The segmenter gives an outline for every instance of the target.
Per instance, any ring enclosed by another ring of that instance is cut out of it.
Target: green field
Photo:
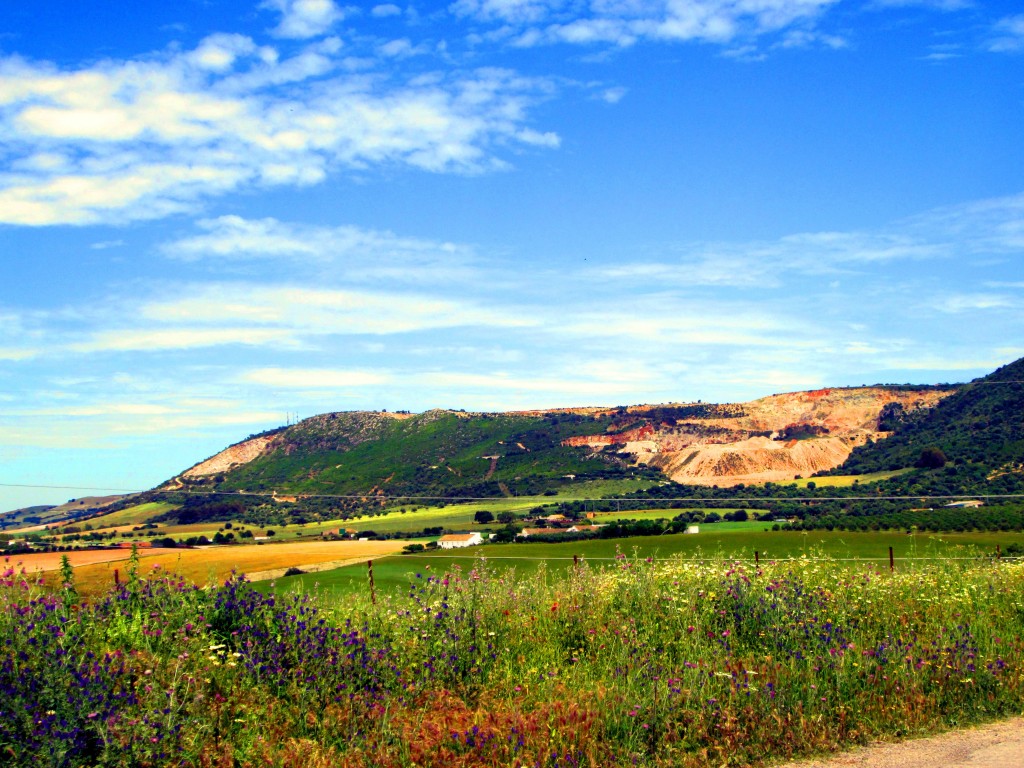
[[[643,521],[663,519],[671,520],[682,513],[699,512],[704,513],[713,512],[722,516],[737,510],[730,508],[693,508],[681,509],[658,508],[641,510],[625,510],[618,512],[599,512],[590,522],[597,524],[602,524],[621,521]],[[705,530],[764,530],[771,527],[771,523],[765,524],[754,519],[742,522],[725,522],[698,524],[702,526],[713,526]],[[762,510],[747,510],[752,517]]]
[[[857,484],[871,483],[886,480],[911,472],[913,468],[906,468],[897,470],[883,471],[858,475],[841,475],[806,478],[794,481],[796,487],[806,488],[809,483],[813,482],[816,487],[850,487]]]
[[[474,522],[474,514],[485,510],[496,514],[507,510],[521,516],[535,507],[585,499],[601,498],[635,491],[651,486],[651,480],[622,479],[583,482],[560,490],[557,495],[496,498],[479,501],[428,506],[412,503],[391,508],[383,514],[365,514],[346,519],[336,519],[299,525],[279,526],[279,532],[293,537],[297,531],[306,536],[339,529],[351,528],[358,531],[371,530],[379,533],[418,532],[429,527],[441,527],[451,530],[491,530],[501,526],[495,524],[482,526]],[[681,510],[646,510],[642,512],[622,513],[621,517],[608,519],[651,519],[661,517],[672,518]]]
[[[103,516],[91,522],[95,528],[101,527],[106,528],[127,525],[140,525],[177,507],[178,505],[165,502],[150,502],[129,507]]]
[[[594,540],[549,544],[533,543],[486,545],[465,550],[443,551],[389,557],[372,563],[377,591],[384,592],[406,588],[417,574],[442,573],[455,566],[468,570],[474,561],[483,556],[494,567],[531,575],[543,567],[550,573],[562,572],[572,565],[574,555],[594,564],[613,562],[618,554],[641,558],[711,560],[743,559],[753,561],[755,551],[763,561],[808,557],[820,557],[848,561],[853,568],[874,565],[888,569],[888,548],[892,546],[898,569],[914,568],[915,558],[968,557],[994,553],[997,545],[1003,548],[1013,543],[1024,545],[1024,533],[991,533],[909,534],[890,532],[835,532],[751,531],[750,523],[715,523],[715,532],[707,532],[707,526],[697,535],[676,534],[620,539]],[[278,579],[274,588],[279,592],[315,590],[338,596],[368,590],[367,566],[359,565],[318,573]]]

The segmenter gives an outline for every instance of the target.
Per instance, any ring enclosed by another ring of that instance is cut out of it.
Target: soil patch
[[[1024,718],[1018,718],[965,730],[952,731],[938,736],[893,743],[877,742],[844,754],[824,758],[788,763],[777,768],[1019,768],[1024,765]]]

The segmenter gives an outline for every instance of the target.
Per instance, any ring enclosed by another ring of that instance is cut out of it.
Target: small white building
[[[482,535],[478,532],[461,534],[451,534],[445,535],[439,538],[437,543],[440,548],[447,549],[459,548],[479,545],[483,543]]]
[[[590,525],[574,525],[567,529],[567,532],[574,533],[596,533],[605,526],[602,524],[594,524]]]
[[[699,534],[699,525],[688,525],[685,532],[687,534]]]
[[[522,538],[527,538],[534,535],[540,535],[561,534],[566,532],[566,529],[554,528],[523,528],[516,536]]]

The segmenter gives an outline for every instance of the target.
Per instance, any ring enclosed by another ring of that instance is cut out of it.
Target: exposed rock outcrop
[[[620,451],[633,454],[638,462],[654,465],[680,483],[727,486],[736,484],[787,481],[841,465],[855,447],[869,440],[883,439],[888,434],[879,430],[879,418],[885,405],[898,402],[907,412],[934,405],[952,392],[948,390],[864,387],[827,389],[773,395],[735,406],[736,415],[696,417],[672,424],[662,421],[610,434],[570,438],[562,444],[605,450],[607,446],[621,446]],[[666,406],[630,407],[629,415],[642,417],[646,409],[650,412],[665,411]]]

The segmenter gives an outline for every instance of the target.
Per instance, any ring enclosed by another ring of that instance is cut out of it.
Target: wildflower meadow
[[[841,748],[873,737],[917,734],[1021,712],[1024,701],[1024,565],[989,559],[946,561],[895,573],[813,559],[758,564],[663,561],[621,555],[611,564],[523,574],[492,570],[483,558],[466,568],[416,574],[402,591],[330,602],[307,594],[274,595],[237,578],[205,589],[130,561],[127,580],[101,600],[80,598],[69,566],[60,588],[47,588],[8,563],[0,585],[3,654],[0,658],[0,759],[10,766],[603,766],[757,765],[784,758]]]

